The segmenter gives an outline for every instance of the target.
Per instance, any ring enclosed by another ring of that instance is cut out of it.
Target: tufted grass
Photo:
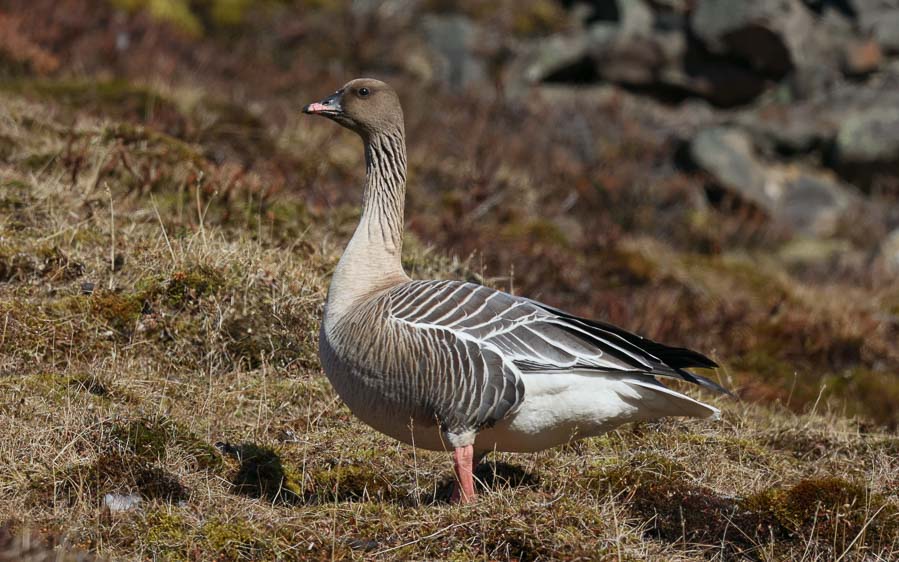
[[[876,299],[831,299],[838,289],[802,285],[779,265],[747,254],[717,255],[685,252],[647,236],[629,235],[613,245],[599,269],[609,295],[635,290],[656,300],[627,309],[653,334],[672,334],[678,327],[654,325],[651,318],[687,315],[724,367],[719,375],[746,398],[742,401],[703,396],[724,411],[718,422],[677,420],[631,425],[601,437],[533,455],[494,454],[478,473],[482,495],[476,507],[449,506],[450,456],[409,449],[365,427],[341,404],[320,371],[316,356],[317,323],[329,275],[357,215],[353,207],[308,205],[302,195],[272,188],[281,180],[264,166],[242,171],[209,155],[218,138],[196,127],[177,138],[146,122],[107,121],[72,106],[70,87],[60,101],[47,86],[31,97],[25,87],[0,94],[0,139],[7,139],[0,171],[0,508],[0,557],[37,545],[118,560],[434,559],[475,560],[625,559],[888,560],[899,557],[899,442],[894,431],[899,382],[875,367],[851,367],[886,349],[877,337],[865,341],[868,309],[893,297],[876,291]],[[445,256],[411,236],[404,261],[415,275],[480,279],[498,270]],[[510,220],[497,234],[510,244],[535,244],[546,255],[570,243],[552,222]],[[320,143],[324,128],[284,130],[292,139],[287,162]],[[794,376],[797,348],[815,355],[800,370],[827,363],[851,365],[822,378]],[[140,508],[122,514],[102,508],[105,494],[138,494]],[[437,164],[417,155],[414,174],[433,180]],[[357,164],[352,155],[341,161],[342,136],[332,156],[336,166]],[[296,165],[312,174],[319,164],[296,159]],[[806,339],[791,347],[777,344],[798,334]],[[466,206],[448,192],[442,204]]]

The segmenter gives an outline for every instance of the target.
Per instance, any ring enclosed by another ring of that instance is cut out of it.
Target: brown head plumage
[[[325,116],[358,133],[364,138],[383,133],[392,133],[398,130],[403,132],[403,115],[398,95],[390,86],[379,80],[367,78],[359,78],[349,82],[340,89],[320,102],[312,103],[303,108],[304,113]]]

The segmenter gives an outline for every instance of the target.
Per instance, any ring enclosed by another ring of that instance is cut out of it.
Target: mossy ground
[[[510,111],[433,114],[418,101],[408,105],[409,136],[430,141],[426,148],[411,148],[410,235],[404,263],[414,276],[468,279],[496,284],[615,322],[656,338],[709,351],[724,366],[717,375],[744,400],[702,396],[723,410],[721,422],[672,420],[628,426],[599,438],[532,455],[493,454],[479,472],[482,500],[473,507],[450,506],[450,457],[401,446],[361,424],[336,397],[317,365],[317,326],[328,277],[355,222],[362,157],[356,141],[324,124],[280,123],[196,92],[107,81],[21,79],[0,89],[0,470],[0,517],[11,536],[32,531],[52,543],[118,560],[434,559],[469,560],[631,559],[888,560],[899,557],[899,385],[894,325],[882,317],[897,312],[897,292],[873,277],[863,283],[811,280],[776,258],[781,239],[714,211],[679,208],[691,179],[680,174],[652,186],[632,181],[645,162],[659,160],[666,147],[624,126],[586,148],[563,129],[548,131],[542,119]],[[523,28],[557,26],[552,10],[537,1],[531,11],[502,25]],[[105,494],[138,494],[143,500],[135,511],[114,514],[103,508]],[[454,141],[475,122],[482,131],[468,153]],[[594,152],[621,163],[614,170],[593,164]],[[614,120],[610,108],[599,108],[598,120]],[[426,135],[435,125],[457,134]]]

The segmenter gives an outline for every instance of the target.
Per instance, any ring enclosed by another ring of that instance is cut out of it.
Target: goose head
[[[399,131],[403,131],[403,115],[398,95],[390,86],[381,81],[368,78],[359,78],[351,81],[329,96],[319,102],[311,103],[302,108],[304,113],[324,116],[357,133],[365,139],[380,133]]]

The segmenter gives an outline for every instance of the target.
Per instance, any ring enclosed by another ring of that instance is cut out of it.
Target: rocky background
[[[762,1],[758,2],[624,0],[564,3],[565,28],[534,40],[510,41],[491,26],[462,15],[427,15],[423,24],[426,40],[440,61],[435,75],[453,88],[485,89],[496,83],[508,98],[532,95],[533,87],[555,85],[567,95],[582,97],[610,95],[620,89],[633,94],[626,110],[635,119],[654,111],[664,113],[670,129],[659,132],[683,144],[677,165],[708,174],[707,200],[714,205],[723,192],[789,228],[794,234],[822,239],[838,235],[840,219],[857,212],[869,219],[867,236],[878,240],[899,221],[895,203],[899,186],[899,3],[890,1]],[[895,232],[883,245],[888,266],[895,273]]]

